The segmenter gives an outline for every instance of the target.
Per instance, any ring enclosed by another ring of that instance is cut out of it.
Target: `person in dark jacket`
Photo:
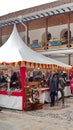
[[[14,82],[17,80],[18,80],[18,78],[16,73],[15,71],[11,77],[11,81]]]
[[[49,81],[50,93],[51,102],[50,105],[51,107],[55,105],[55,96],[57,96],[58,88],[58,79],[56,74],[52,74],[54,75],[51,75],[50,79],[49,77]]]
[[[13,87],[16,83],[16,82],[18,79],[16,72],[15,71],[12,75],[10,80],[11,80],[10,86]]]

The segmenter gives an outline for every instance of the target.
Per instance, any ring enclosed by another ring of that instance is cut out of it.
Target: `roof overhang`
[[[46,10],[37,11],[33,13],[30,13],[26,15],[20,15],[16,17],[1,21],[0,22],[0,27],[11,25],[15,23],[21,23],[21,21],[25,22],[34,20],[47,17],[52,16],[63,14],[73,12],[73,3],[67,3],[69,4],[65,4],[51,8],[45,9]]]

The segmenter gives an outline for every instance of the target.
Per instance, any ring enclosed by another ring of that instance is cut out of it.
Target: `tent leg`
[[[22,109],[24,112],[25,106],[25,85],[26,73],[26,67],[20,67],[20,77],[22,88]]]

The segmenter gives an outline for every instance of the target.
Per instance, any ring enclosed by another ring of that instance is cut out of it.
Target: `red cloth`
[[[24,89],[24,85],[26,77],[26,67],[20,67],[20,80],[22,85],[22,89]]]
[[[71,71],[70,74],[71,80],[73,77],[73,71]]]
[[[50,88],[42,88],[41,91],[42,93],[46,91],[50,91]]]
[[[71,80],[70,81],[70,90],[73,90],[73,79]]]
[[[20,77],[22,88],[22,94],[23,92],[22,97],[22,110],[26,109],[25,108],[25,85],[26,73],[26,67],[20,67]]]

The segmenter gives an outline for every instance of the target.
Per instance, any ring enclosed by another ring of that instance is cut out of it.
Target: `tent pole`
[[[20,79],[22,87],[22,110],[26,109],[25,108],[25,85],[26,73],[26,67],[20,67]]]

